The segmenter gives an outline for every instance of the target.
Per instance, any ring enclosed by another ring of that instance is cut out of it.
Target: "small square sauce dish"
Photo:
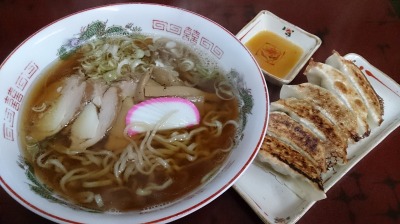
[[[253,55],[265,75],[267,81],[276,85],[281,85],[290,83],[297,75],[304,66],[309,60],[313,54],[320,46],[322,42],[320,38],[282,19],[268,11],[263,10],[241,30],[236,36],[247,48]]]

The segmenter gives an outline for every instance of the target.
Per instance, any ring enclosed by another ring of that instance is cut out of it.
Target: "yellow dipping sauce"
[[[262,69],[277,77],[282,78],[286,76],[296,64],[299,61],[303,51],[300,47],[270,31],[261,31],[249,40],[245,45],[255,57],[258,63]]]

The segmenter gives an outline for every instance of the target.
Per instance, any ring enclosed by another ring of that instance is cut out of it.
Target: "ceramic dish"
[[[303,67],[309,60],[316,50],[320,47],[321,43],[320,38],[312,34],[289,22],[282,19],[268,11],[263,10],[243,28],[239,32],[236,36],[240,40],[244,43],[248,42],[249,40],[261,31],[270,31],[276,34],[284,39],[289,41],[300,47],[302,49],[302,53],[298,61],[285,77],[281,78],[274,75],[263,69],[265,75],[268,82],[279,85],[290,83],[296,76]]]
[[[43,28],[28,38],[12,52],[0,66],[0,98],[4,100],[0,105],[1,128],[0,143],[0,184],[13,198],[30,210],[57,223],[146,223],[170,222],[197,210],[219,196],[232,185],[251,163],[256,154],[264,136],[268,119],[268,91],[262,72],[247,49],[228,31],[214,22],[202,16],[189,11],[173,7],[154,4],[133,3],[131,4],[119,4],[85,10],[63,18]],[[91,38],[100,38],[112,35],[127,35],[136,33],[157,35],[177,40],[196,47],[218,63],[231,77],[241,92],[246,110],[241,113],[246,120],[235,148],[230,153],[227,159],[213,175],[204,184],[180,198],[165,205],[150,207],[140,211],[120,212],[111,212],[88,211],[60,198],[41,184],[33,174],[31,168],[22,157],[19,148],[19,123],[20,111],[31,86],[48,65],[71,52],[83,42]]]
[[[303,200],[298,197],[286,187],[284,182],[280,182],[278,178],[274,176],[273,171],[267,172],[256,165],[252,164],[242,177],[235,183],[234,187],[265,223],[294,223],[302,217],[311,207],[316,202]],[[353,53],[345,55],[345,58],[352,61],[361,68],[376,91],[384,100],[384,121],[381,126],[372,131],[369,137],[353,145],[348,148],[348,154],[349,162],[345,165],[336,168],[336,173],[326,175],[324,183],[324,187],[327,191],[337,182],[355,165],[388,135],[400,125],[400,112],[398,108],[400,104],[400,86],[388,76],[370,64],[362,57]]]

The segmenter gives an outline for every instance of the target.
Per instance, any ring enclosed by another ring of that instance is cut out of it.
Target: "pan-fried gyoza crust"
[[[283,85],[280,94],[280,98],[286,98],[293,97],[307,100],[314,104],[318,109],[342,130],[348,137],[355,141],[359,141],[363,137],[358,135],[357,128],[357,119],[355,114],[351,111],[334,95],[330,91],[316,85],[309,83],[304,83],[297,85]]]
[[[288,145],[271,136],[266,135],[262,145],[259,152],[259,156],[266,158],[270,155],[276,158],[282,162],[286,164],[292,169],[300,174],[304,176],[314,183],[323,191],[323,188],[320,171],[317,167],[315,167],[311,161],[295,150]],[[263,159],[264,161],[269,159]]]
[[[293,98],[288,98],[286,99],[281,99],[272,103],[271,104],[271,111],[278,110],[289,114],[293,119],[298,120],[294,117],[298,117],[299,121],[304,124],[316,133],[322,133],[323,136],[320,138],[324,144],[324,147],[326,151],[325,155],[328,163],[328,167],[334,166],[339,159],[343,163],[347,163],[347,140],[346,136],[342,134],[338,127],[323,115],[313,104],[306,100],[299,99]]]
[[[322,175],[336,164],[347,163],[347,148],[350,143],[356,142],[369,135],[371,129],[381,125],[383,118],[383,102],[359,68],[352,62],[346,60],[334,51],[333,55],[326,60],[326,64],[311,61],[305,71],[309,82],[297,85],[283,85],[280,94],[281,99],[271,103],[269,122],[266,136],[261,147],[255,164],[261,167],[272,168],[283,175],[275,176],[285,181],[285,185],[302,198],[306,200],[320,200],[327,197],[323,189]]]
[[[351,82],[359,93],[369,111],[368,116],[369,121],[372,126],[375,127],[379,126],[383,121],[384,108],[383,104],[383,100],[376,92],[366,77],[360,69],[352,62],[344,58],[337,52],[333,50],[333,54],[327,58],[326,63],[336,68],[346,75]]]
[[[267,133],[272,136],[277,138],[287,144],[291,145],[294,149],[298,151],[309,159],[323,172],[325,172],[327,168],[325,158],[325,151],[321,142],[319,138],[312,132],[308,128],[292,119],[291,117],[284,113],[275,111],[270,113],[270,118]]]
[[[306,69],[304,74],[307,76],[308,82],[322,87],[328,90],[332,93],[336,95],[350,110],[354,112],[357,118],[358,128],[358,135],[365,137],[369,135],[370,131],[367,119],[368,115],[368,109],[364,103],[362,98],[358,92],[353,85],[343,73],[330,65],[310,60],[309,64]]]

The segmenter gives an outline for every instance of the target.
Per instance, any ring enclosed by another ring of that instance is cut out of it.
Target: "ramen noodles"
[[[197,49],[193,49],[177,41],[165,38],[141,35],[101,38],[84,44],[68,57],[53,64],[30,89],[29,97],[25,101],[20,124],[20,136],[26,159],[33,166],[35,175],[47,186],[63,198],[87,209],[106,211],[119,211],[140,210],[173,202],[208,181],[218,170],[235,144],[235,136],[240,125],[239,104],[236,91],[215,63],[208,59]],[[126,124],[126,115],[130,108],[144,101],[163,97],[175,97],[193,102],[200,114],[200,122],[194,125],[164,130],[160,128],[168,119],[166,115],[153,126],[145,128],[146,131],[132,134],[127,130],[130,125],[147,126],[146,120],[132,124]]]

